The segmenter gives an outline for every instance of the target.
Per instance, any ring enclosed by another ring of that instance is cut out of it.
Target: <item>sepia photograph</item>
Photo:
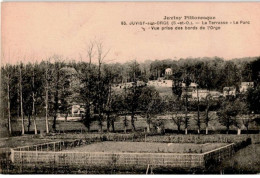
[[[118,174],[129,175],[230,174],[260,174],[260,2],[1,2],[1,9],[0,132],[0,175],[20,174],[100,174],[105,175]]]

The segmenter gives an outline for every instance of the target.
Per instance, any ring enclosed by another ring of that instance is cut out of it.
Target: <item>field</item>
[[[207,152],[220,147],[227,145],[228,144],[222,143],[213,143],[199,144],[185,143],[181,144],[171,143],[163,143],[141,142],[113,142],[107,141],[109,142],[104,142],[92,144],[84,146],[74,148],[68,151],[85,152],[116,152],[114,153],[123,152],[128,152],[153,153],[202,153]],[[64,152],[65,152],[69,150],[64,150]]]

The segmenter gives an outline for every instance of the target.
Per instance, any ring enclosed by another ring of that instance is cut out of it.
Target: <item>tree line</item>
[[[103,130],[103,122],[106,121],[107,125],[107,130],[115,130],[114,125],[116,117],[124,117],[125,133],[128,123],[126,117],[131,115],[131,127],[133,131],[136,131],[135,119],[136,115],[141,115],[146,119],[147,125],[147,131],[150,132],[151,124],[161,127],[162,122],[155,119],[159,114],[171,113],[173,122],[177,125],[179,132],[182,124],[184,125],[186,134],[188,133],[189,119],[188,113],[191,111],[197,111],[196,121],[199,134],[202,121],[208,126],[210,119],[209,112],[215,110],[220,119],[220,123],[226,127],[228,132],[230,125],[236,125],[240,128],[234,119],[240,113],[246,114],[254,112],[259,114],[259,58],[250,58],[227,61],[220,58],[194,58],[175,60],[158,60],[152,61],[148,60],[140,64],[135,60],[123,64],[119,63],[108,63],[106,57],[110,50],[104,50],[102,43],[90,43],[87,52],[87,57],[79,62],[73,61],[66,61],[60,56],[53,56],[40,62],[30,63],[19,63],[15,65],[7,64],[1,67],[1,100],[2,120],[6,121],[6,125],[10,134],[12,134],[12,121],[15,119],[21,122],[21,133],[23,134],[33,126],[35,134],[38,134],[37,127],[37,118],[44,117],[46,124],[46,133],[50,132],[49,123],[51,117],[53,131],[56,131],[56,123],[58,115],[62,113],[66,119],[71,111],[71,107],[73,103],[83,103],[85,111],[82,117],[82,121],[89,131],[91,124],[94,120],[98,121],[101,133]],[[238,88],[241,81],[254,81],[255,87],[249,90],[247,94],[238,98],[221,101],[216,101],[208,97],[206,100],[190,102],[187,98],[181,99],[182,90],[181,83],[185,82],[187,87],[192,82],[197,83],[200,88],[213,89],[221,91],[224,86],[234,86]],[[165,97],[160,96],[160,93],[153,87],[145,85],[137,85],[138,81],[142,81],[145,83],[149,80],[153,80],[163,76],[165,68],[171,68],[173,73],[168,79],[173,80],[172,95]],[[118,83],[133,82],[132,87],[124,87],[120,90],[116,90],[113,86]],[[28,126],[23,125],[26,117],[28,120]],[[236,108],[232,107],[234,102],[237,102]],[[248,125],[245,121],[244,125]]]

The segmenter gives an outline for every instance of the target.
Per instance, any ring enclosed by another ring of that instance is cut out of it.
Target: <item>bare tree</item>
[[[35,106],[35,63],[33,64],[32,79],[32,114],[34,125],[34,130],[36,136],[37,133],[37,128],[36,121]]]
[[[124,132],[126,135],[128,123],[127,120],[127,109],[125,105],[124,114]],[[125,83],[124,90],[124,101],[126,101],[127,97],[127,92],[126,85]]]
[[[181,130],[181,125],[182,125],[184,121],[183,120],[183,116],[179,115],[177,111],[175,115],[176,116],[172,116],[172,119],[175,124],[176,124],[178,133],[179,134]]]
[[[185,88],[185,96],[184,94],[185,101],[185,118],[184,122],[185,126],[185,133],[187,136],[188,132],[189,121],[188,112],[188,92],[191,81],[190,76],[187,72],[186,70],[184,78]]]
[[[176,112],[173,113],[176,113],[172,115],[172,119],[174,123],[175,125],[176,123],[178,134],[181,132],[181,127],[184,122],[184,118],[185,119],[183,116],[182,111],[183,102],[182,104],[181,100],[177,99],[175,103],[176,107]],[[180,110],[180,114],[179,112]]]
[[[60,93],[59,95],[60,88],[60,84],[61,76],[60,72],[62,60],[61,62],[60,57],[56,56],[58,57],[55,57],[55,61],[56,60],[54,65],[54,69],[55,77],[53,77],[54,83],[54,108],[53,123],[52,127],[55,132],[56,130],[56,122],[58,115],[59,107]]]
[[[21,121],[22,125],[21,123],[22,129],[22,135],[23,135],[25,134],[24,121],[23,105],[23,95],[22,91],[23,93],[22,88],[23,88],[22,83],[22,63],[20,63],[19,68],[19,89],[20,95],[19,93],[20,97],[20,107]]]
[[[10,97],[11,93],[10,88],[11,90],[11,70],[12,70],[10,65],[7,64],[5,68],[6,75],[6,79],[7,93],[7,104],[8,120],[8,129],[10,136],[12,133],[11,118],[11,101]]]
[[[49,97],[48,99],[49,89],[49,61],[47,61],[45,67],[45,121],[46,129],[46,133],[49,133],[48,113],[49,112],[48,110],[49,104],[48,106]]]
[[[93,95],[95,95],[93,89],[94,91],[95,85],[94,80],[96,79],[92,70],[92,60],[95,54],[94,48],[95,46],[95,42],[91,41],[88,45],[86,52],[87,52],[87,61],[81,64],[86,67],[83,67],[80,72],[77,72],[80,74],[79,77],[84,87],[81,87],[80,92],[82,97],[85,104],[85,113],[82,117],[84,125],[86,126],[89,132],[90,132],[90,129],[93,115],[91,109],[93,106]]]
[[[101,131],[102,133],[103,131],[102,124],[103,120],[103,116],[102,114],[103,110],[102,93],[102,85],[101,72],[101,68],[105,58],[109,52],[109,50],[108,49],[105,53],[104,50],[102,42],[97,42],[96,44],[97,48],[98,62],[98,87],[97,91],[98,103],[98,111],[99,123]]]
[[[206,103],[205,116],[204,122],[206,126],[206,136],[208,133],[209,122],[210,122],[212,118],[213,117],[209,115],[211,104],[212,106],[212,102],[211,95],[207,95],[206,99]]]
[[[197,117],[196,121],[198,129],[198,134],[200,134],[201,126],[200,111],[200,106],[199,108],[200,102],[198,89],[198,85],[196,88],[197,94]]]

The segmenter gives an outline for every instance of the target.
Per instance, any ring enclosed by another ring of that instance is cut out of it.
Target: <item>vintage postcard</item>
[[[0,158],[0,174],[6,174],[260,174],[260,2],[2,2],[1,7],[1,53]]]

